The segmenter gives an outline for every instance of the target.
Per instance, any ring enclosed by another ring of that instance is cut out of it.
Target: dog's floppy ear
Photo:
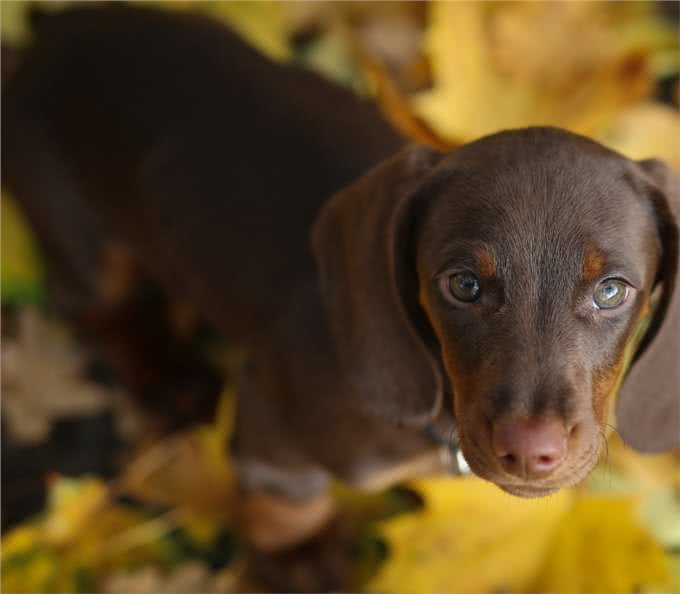
[[[625,441],[639,451],[652,452],[667,450],[680,445],[680,287],[679,254],[680,202],[680,181],[667,164],[658,160],[647,160],[638,163],[644,173],[657,218],[662,247],[660,278],[662,293],[653,319],[641,345],[639,353],[626,378],[619,394],[617,405],[617,425]]]
[[[312,245],[319,271],[319,283],[347,393],[363,410],[399,424],[422,427],[438,413],[442,399],[442,377],[435,360],[416,330],[406,300],[404,282],[410,258],[407,247],[416,206],[424,192],[419,192],[428,173],[442,155],[433,149],[419,146],[410,146],[380,164],[354,183],[334,196],[323,208],[312,230]]]

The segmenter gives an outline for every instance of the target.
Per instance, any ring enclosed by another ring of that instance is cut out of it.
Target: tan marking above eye
[[[605,269],[606,265],[606,258],[603,252],[598,248],[594,246],[590,246],[587,250],[582,265],[582,275],[584,280],[589,281],[595,280],[601,276]]]
[[[495,256],[489,248],[485,247],[481,247],[477,252],[477,256],[479,271],[483,276],[490,277],[494,276],[496,274],[497,264]]]

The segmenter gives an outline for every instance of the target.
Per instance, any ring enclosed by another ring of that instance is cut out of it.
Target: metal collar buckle
[[[424,432],[430,440],[439,446],[442,465],[446,467],[452,474],[461,475],[466,475],[472,472],[460,448],[457,443],[455,428],[451,431],[451,436],[447,439],[430,423],[424,427]]]

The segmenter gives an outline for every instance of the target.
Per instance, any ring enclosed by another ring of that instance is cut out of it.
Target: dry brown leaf
[[[113,408],[120,414],[115,414],[119,432],[127,436],[133,436],[139,429],[138,419],[119,391],[103,387],[85,380],[83,374],[86,358],[64,327],[48,319],[36,309],[25,308],[18,312],[18,331],[16,336],[2,339],[2,410],[8,432],[15,441],[26,443],[38,443],[46,440],[54,420],[67,416],[85,416]]]
[[[146,566],[131,572],[122,572],[114,573],[104,580],[101,591],[108,594],[121,594],[125,593],[146,594],[155,594],[161,592],[170,594],[192,592],[216,593],[225,592],[237,592],[240,575],[244,571],[241,565],[235,564],[215,573],[204,563],[193,561],[181,564],[165,574],[156,566]]]
[[[152,445],[129,464],[117,482],[118,488],[147,502],[165,506],[183,508],[223,523],[231,521],[233,514],[233,502],[235,495],[235,474],[228,457],[227,441],[231,433],[233,420],[234,394],[228,391],[222,395],[215,423],[188,432],[171,435]]]

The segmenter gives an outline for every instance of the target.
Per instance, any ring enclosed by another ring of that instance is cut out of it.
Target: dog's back
[[[76,8],[38,20],[35,41],[3,88],[3,181],[24,204],[51,259],[79,260],[79,274],[94,274],[95,255],[108,241],[125,245],[151,279],[192,302],[215,323],[234,333],[253,332],[253,324],[268,323],[296,287],[315,278],[309,250],[309,228],[320,206],[333,193],[398,148],[402,141],[371,105],[310,72],[268,61],[218,24],[204,18],[119,5],[93,8]]]

